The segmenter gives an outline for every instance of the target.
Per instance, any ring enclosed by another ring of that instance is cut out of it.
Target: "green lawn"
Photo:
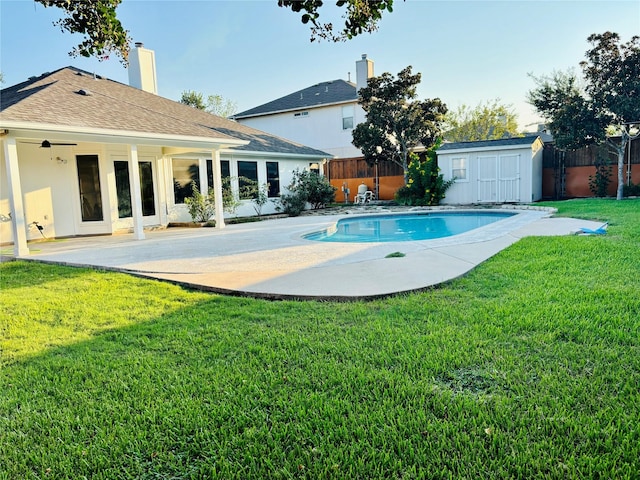
[[[459,280],[435,290],[365,303],[275,302],[210,295],[159,282],[113,273],[21,262],[1,264],[0,347],[0,479],[59,478],[229,479],[326,478],[469,478],[639,478],[640,461],[640,201],[582,200],[550,204],[561,214],[610,222],[608,235],[522,239]]]

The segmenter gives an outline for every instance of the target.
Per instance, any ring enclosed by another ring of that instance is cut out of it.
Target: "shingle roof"
[[[288,111],[352,101],[357,101],[358,98],[355,84],[342,80],[334,80],[320,83],[293,93],[272,101],[237,114],[233,115],[233,118],[243,118],[277,112]]]
[[[54,72],[31,78],[28,81],[0,90],[0,121],[21,121],[70,127],[103,129],[150,134],[209,138],[214,139],[237,139],[250,141],[248,145],[234,148],[243,151],[328,156],[325,152],[301,145],[238,123],[109,79],[97,77],[90,73],[73,67],[66,67]]]
[[[524,145],[532,145],[539,135],[530,135],[532,136],[516,137],[503,139],[467,142],[460,142],[446,143],[441,146],[438,151],[465,149],[471,149],[493,147],[524,146]]]

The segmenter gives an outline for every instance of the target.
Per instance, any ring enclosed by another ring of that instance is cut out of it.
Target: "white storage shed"
[[[513,203],[526,203],[540,200],[542,196],[542,169],[543,143],[539,136],[521,137],[486,141],[447,143],[443,144],[437,151],[438,164],[446,181],[455,177],[455,182],[447,191],[441,204]]]

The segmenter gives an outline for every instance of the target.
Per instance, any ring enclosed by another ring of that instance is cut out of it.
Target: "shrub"
[[[192,185],[192,196],[184,198],[184,201],[187,206],[190,216],[194,222],[207,222],[215,213],[215,202],[213,189],[210,189],[207,195],[201,193],[194,182]]]
[[[293,177],[291,182],[287,188],[288,193],[282,195],[279,200],[276,208],[292,216],[298,216],[306,207],[306,203],[310,204],[312,209],[319,209],[334,201],[336,188],[332,186],[326,178],[310,171],[296,169],[293,172]]]
[[[608,186],[610,182],[611,168],[610,162],[606,156],[598,155],[594,164],[596,170],[594,175],[589,176],[589,187],[592,193],[597,197],[606,197],[608,194]]]
[[[200,192],[196,184],[192,182],[192,192],[191,196],[185,198],[184,202],[187,206],[190,215],[193,222],[206,223],[215,215],[215,197],[213,188],[210,188],[206,195]],[[226,177],[222,179],[223,200],[223,211],[229,213],[235,213],[240,202],[231,188],[231,177]]]
[[[261,217],[261,212],[263,207],[268,201],[268,194],[269,184],[265,183],[258,186],[256,182],[256,189],[254,198],[252,200],[254,209],[257,215]]]
[[[438,205],[445,196],[446,190],[453,184],[455,179],[445,181],[437,164],[435,151],[440,144],[428,149],[425,159],[421,159],[417,154],[411,153],[408,168],[408,181],[407,185],[400,188],[395,195],[395,201],[401,205]]]
[[[640,196],[640,184],[636,185],[632,184],[630,185],[624,185],[623,188],[623,196],[627,197],[634,196]]]

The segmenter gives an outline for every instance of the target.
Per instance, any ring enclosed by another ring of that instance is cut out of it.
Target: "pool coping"
[[[218,293],[276,300],[323,300],[340,301],[369,300],[431,288],[460,277],[521,238],[533,235],[569,235],[584,227],[591,228],[599,225],[595,222],[563,218],[551,218],[552,209],[511,207],[504,209],[518,211],[517,215],[456,236],[433,240],[378,243],[355,243],[319,242],[302,238],[303,234],[320,229],[346,215],[372,214],[369,211],[327,215],[292,217],[261,222],[230,225],[223,229],[175,229],[147,232],[145,240],[135,240],[132,234],[70,239],[64,242],[47,242],[30,245],[36,251],[21,259],[115,271],[170,282],[189,288]],[[388,254],[402,250],[404,257],[386,258]]]

